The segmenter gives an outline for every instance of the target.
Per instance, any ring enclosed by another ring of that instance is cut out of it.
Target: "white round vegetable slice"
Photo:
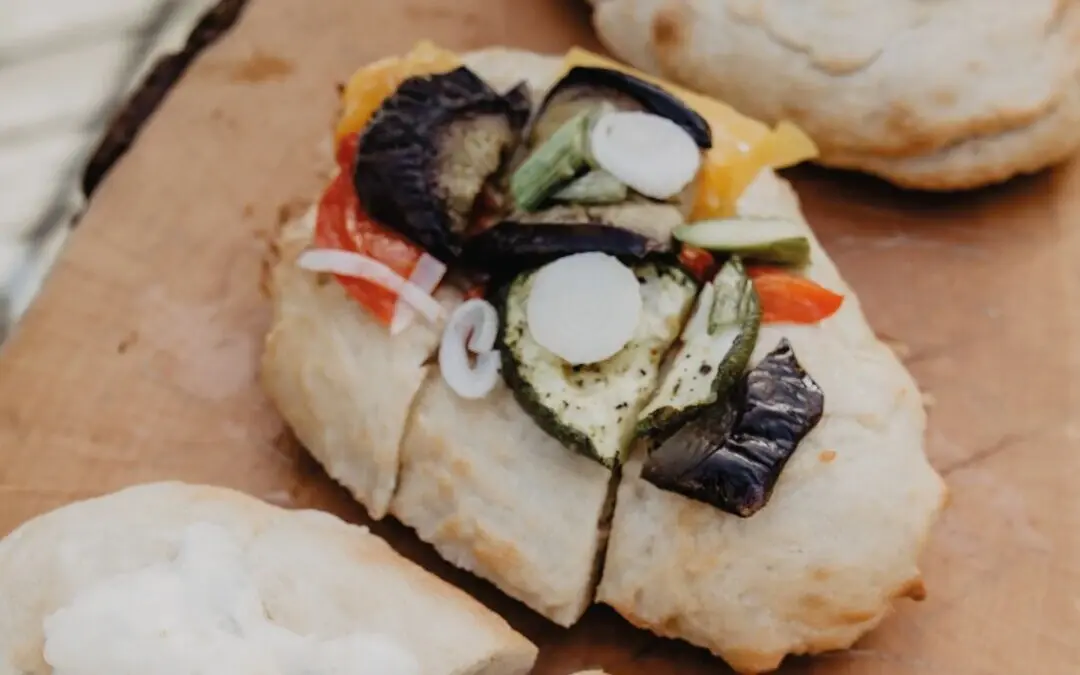
[[[668,199],[682,191],[696,176],[701,164],[701,152],[694,140],[684,129],[665,117],[638,111],[620,111],[605,114],[598,119],[590,132],[590,150],[596,164],[641,194],[656,199]]]
[[[635,274],[615,257],[600,252],[588,252],[563,257],[541,268],[534,277],[526,308],[526,318],[530,334],[540,345],[571,364],[582,365],[606,360],[621,350],[633,337],[641,318],[642,304],[640,284]]]
[[[438,357],[441,375],[449,387],[460,396],[467,399],[482,399],[496,386],[499,375],[500,358],[498,352],[493,350],[498,328],[498,317],[495,308],[485,300],[476,298],[463,303],[452,313],[442,336]],[[470,351],[475,355],[475,363],[470,363]]]

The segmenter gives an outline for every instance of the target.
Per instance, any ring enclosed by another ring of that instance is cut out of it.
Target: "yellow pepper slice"
[[[386,98],[391,95],[404,80],[414,76],[447,72],[462,65],[457,54],[439,47],[428,41],[421,41],[406,55],[383,58],[359,69],[351,76],[342,94],[342,112],[335,131],[335,143],[340,142],[343,138],[361,130]]]

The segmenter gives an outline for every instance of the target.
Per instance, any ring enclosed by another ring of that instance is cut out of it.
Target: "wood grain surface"
[[[252,0],[237,27],[196,61],[103,184],[49,280],[0,357],[0,535],[46,509],[138,482],[172,478],[231,486],[283,505],[324,508],[361,523],[361,512],[296,445],[256,385],[257,360],[269,313],[259,280],[268,231],[310,202],[324,184],[337,85],[357,66],[428,37],[459,50],[499,43],[558,53],[574,43],[596,49],[583,9],[571,0],[370,0]],[[927,601],[901,604],[889,622],[848,652],[786,662],[782,673],[905,675],[1073,674],[1080,668],[1080,387],[1080,168],[1069,167],[974,194],[932,197],[902,193],[868,179],[805,168],[791,173],[812,224],[858,294],[875,329],[897,348],[929,397],[931,459],[950,484],[951,502],[925,557]],[[542,646],[539,674],[558,675],[598,665],[614,675],[723,672],[719,662],[703,652],[635,630],[605,608],[595,606],[573,630],[559,629],[469,575],[453,570],[403,527],[389,520],[373,526],[402,552],[479,597]]]

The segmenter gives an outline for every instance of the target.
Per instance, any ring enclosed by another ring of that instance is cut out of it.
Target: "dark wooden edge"
[[[155,111],[198,54],[229,30],[239,18],[248,0],[222,0],[216,6],[203,15],[189,36],[184,48],[180,52],[159,58],[147,76],[134,93],[112,118],[105,133],[84,170],[82,178],[82,190],[87,199],[107,175],[109,171],[134,143],[142,127]]]

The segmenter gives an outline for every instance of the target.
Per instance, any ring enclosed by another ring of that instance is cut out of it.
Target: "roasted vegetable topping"
[[[466,67],[460,67],[448,73],[407,79],[380,107],[359,140],[354,172],[354,186],[361,202],[373,218],[388,225],[441,260],[450,261],[461,252],[461,240],[478,197],[487,180],[499,169],[529,117],[527,99],[519,88],[502,97]]]
[[[589,147],[595,165],[611,174],[642,195],[659,200],[666,200],[680,194],[695,177],[701,164],[701,152],[688,133],[669,119],[644,112],[625,111],[604,114],[594,124],[589,136]]]
[[[756,343],[761,313],[754,289],[739,260],[734,257],[722,267],[712,282],[703,287],[690,320],[681,335],[682,345],[673,358],[656,393],[639,417],[638,434],[661,440],[701,411],[724,397],[743,376]]]
[[[602,253],[586,252],[560,258],[535,272],[526,305],[527,330],[539,345],[573,366],[593,364],[608,359],[622,349],[634,335],[642,312],[642,293],[635,273],[613,257]]]
[[[640,288],[642,308],[632,339],[621,350],[602,362],[575,366],[542,347],[530,332],[527,307],[537,275],[535,271],[523,273],[501,290],[497,304],[503,318],[499,343],[503,358],[503,376],[519,402],[540,427],[569,447],[611,467],[621,462],[632,438],[638,413],[655,387],[660,361],[677,337],[697,291],[696,282],[678,267],[646,263],[633,266]]]
[[[681,226],[674,230],[675,238],[687,244],[715,252],[738,255],[749,261],[798,266],[806,265],[810,259],[810,242],[801,225],[793,221],[775,218],[740,217],[734,218],[709,220]]]
[[[738,517],[749,517],[765,506],[783,469],[800,442],[819,422],[823,413],[824,393],[800,365],[789,342],[783,338],[777,347],[752,369],[727,398],[708,408],[673,434],[649,455],[642,472],[643,478],[656,486],[711,505]]]
[[[706,250],[691,246],[683,245],[678,254],[679,263],[698,280],[703,281],[709,278],[711,272],[716,262],[715,258]]]
[[[584,110],[592,110],[605,103],[619,110],[644,111],[670,120],[685,130],[700,148],[706,149],[712,146],[712,135],[708,123],[696,112],[666,90],[620,70],[598,67],[578,66],[573,68],[549,90],[540,106],[533,128],[532,138],[534,143],[542,142],[566,121]]]
[[[310,249],[303,252],[297,259],[297,266],[312,272],[321,273],[331,273],[343,278],[361,280],[376,285],[397,296],[397,305],[403,301],[422,314],[429,322],[436,323],[444,317],[441,305],[429,292],[397,274],[394,270],[383,263],[367,255],[338,249]]]
[[[588,136],[595,117],[591,112],[582,112],[565,123],[549,138],[531,153],[521,166],[514,172],[510,182],[510,190],[517,208],[526,211],[534,211],[554,193],[589,170]]]
[[[595,169],[575,180],[551,196],[553,201],[583,204],[612,204],[621,202],[627,199],[629,191],[627,185],[606,171],[599,169]]]
[[[342,110],[335,134],[339,144],[347,137],[353,137],[362,130],[385,99],[407,78],[450,71],[462,65],[460,59],[454,52],[443,49],[429,42],[419,42],[408,54],[400,56],[390,56],[360,68],[351,76],[341,95]]]
[[[451,389],[460,396],[467,399],[483,399],[496,385],[499,377],[500,357],[494,346],[498,330],[498,319],[496,309],[484,299],[475,298],[467,300],[457,307],[448,321],[441,339],[438,355],[440,371],[444,380]]]
[[[654,241],[660,250],[670,250],[673,230],[685,222],[682,214],[678,208],[671,204],[651,202],[639,197],[618,204],[604,205],[555,205],[533,213],[522,212],[513,214],[507,219],[522,223],[556,223],[577,224],[592,223],[609,225],[641,235]]]
[[[747,271],[753,282],[762,306],[762,322],[767,323],[791,323],[810,324],[819,322],[835,314],[843,304],[844,296],[827,289],[807,278],[793,274],[783,269],[764,267],[752,267]]]
[[[650,254],[663,250],[658,242],[633,232],[609,225],[594,223],[579,224],[502,222],[468,239],[463,252],[463,262],[478,269],[501,276],[518,273],[525,269],[543,265],[563,256],[588,252],[605,253],[628,261],[641,260]]]
[[[361,209],[347,175],[340,172],[327,187],[318,205],[313,245],[317,248],[345,251],[365,255],[384,264],[401,277],[410,278],[425,253],[398,234],[372,221]],[[353,276],[335,275],[348,294],[374,316],[377,321],[388,326],[393,322],[398,298],[397,292],[369,279]]]

